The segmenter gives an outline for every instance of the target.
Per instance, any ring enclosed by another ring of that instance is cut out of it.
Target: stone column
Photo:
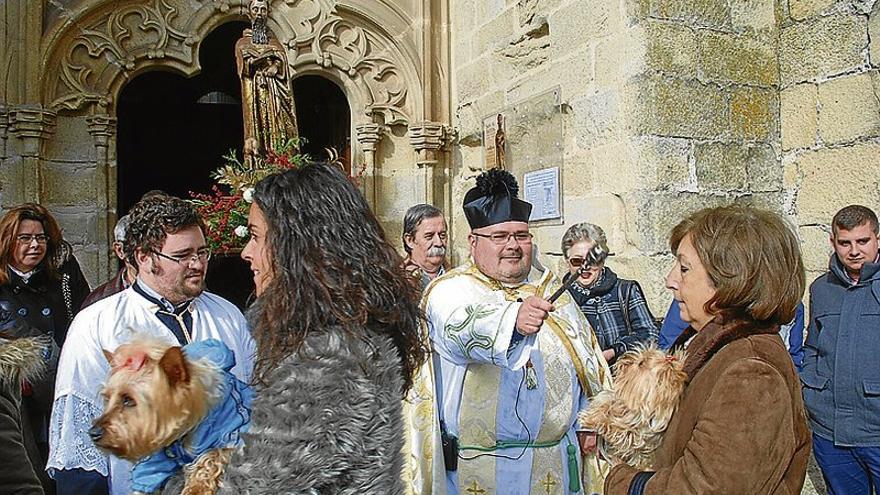
[[[55,130],[56,114],[39,106],[26,105],[12,108],[9,114],[9,131],[14,140],[17,150],[8,154],[16,155],[20,161],[19,176],[20,180],[19,185],[18,196],[13,198],[3,198],[14,200],[12,204],[30,201],[40,202],[42,198],[41,190],[42,162],[41,151],[46,140],[53,135]]]
[[[416,164],[419,170],[421,188],[418,192],[417,201],[431,204],[435,204],[434,176],[436,167],[443,157],[442,150],[444,142],[445,125],[437,122],[420,122],[409,125],[409,131],[410,143],[418,156]]]
[[[356,138],[364,154],[365,164],[362,187],[364,195],[368,202],[374,209],[377,208],[376,195],[377,182],[376,152],[380,141],[386,131],[386,127],[381,124],[369,123],[356,126]]]
[[[113,243],[112,231],[116,221],[115,186],[115,161],[113,157],[115,146],[116,119],[104,114],[100,114],[87,117],[88,131],[94,140],[96,163],[95,177],[96,185],[97,242],[99,247],[97,251],[97,274],[98,280],[107,280],[115,274],[115,257],[111,256],[107,248]]]

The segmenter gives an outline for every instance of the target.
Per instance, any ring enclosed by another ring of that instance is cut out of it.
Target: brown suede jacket
[[[800,494],[804,482],[811,443],[811,438],[801,394],[800,383],[790,357],[774,326],[759,326],[753,322],[733,321],[726,324],[718,318],[699,331],[689,346],[685,366],[689,381],[656,455],[655,472],[642,473],[626,464],[616,465],[605,480],[605,495],[629,494]],[[689,327],[678,341],[682,342],[694,332]]]

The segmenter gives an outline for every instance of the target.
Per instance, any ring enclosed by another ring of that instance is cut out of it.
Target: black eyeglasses
[[[17,241],[23,244],[31,244],[34,240],[39,244],[46,244],[48,240],[48,236],[44,234],[21,234],[16,237]]]
[[[489,239],[496,245],[504,245],[508,243],[510,238],[514,238],[517,243],[524,244],[531,242],[533,235],[528,232],[520,232],[510,233],[502,232],[490,234],[481,234],[472,232],[473,235]]]
[[[176,257],[159,252],[154,250],[153,253],[161,257],[179,264],[183,262],[192,263],[197,261],[206,262],[211,258],[212,252],[206,248],[198,251],[192,255]]]

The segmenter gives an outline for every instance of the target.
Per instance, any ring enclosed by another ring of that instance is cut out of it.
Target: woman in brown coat
[[[811,443],[799,382],[787,350],[777,333],[779,325],[792,320],[806,284],[797,238],[777,214],[746,207],[734,206],[699,211],[676,226],[669,240],[677,261],[667,278],[667,287],[673,290],[683,320],[691,324],[675,345],[686,345],[688,384],[655,457],[654,471],[641,471],[621,463],[611,469],[605,485],[605,494],[799,494],[803,485]]]

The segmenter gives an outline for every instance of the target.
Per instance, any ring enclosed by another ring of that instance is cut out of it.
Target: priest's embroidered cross
[[[484,494],[487,492],[486,491],[480,488],[476,480],[474,480],[471,485],[472,486],[468,487],[466,491],[471,495],[477,495]]]
[[[545,489],[545,493],[549,495],[553,492],[554,487],[559,483],[552,477],[550,472],[548,472],[546,477],[541,483]]]

